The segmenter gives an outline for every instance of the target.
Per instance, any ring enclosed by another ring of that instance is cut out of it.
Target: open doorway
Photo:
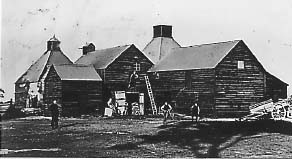
[[[137,92],[126,92],[126,101],[128,104],[128,115],[132,115],[133,110],[132,106],[134,102],[135,103],[139,104],[139,93]]]

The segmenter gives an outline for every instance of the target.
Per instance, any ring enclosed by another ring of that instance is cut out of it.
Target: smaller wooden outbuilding
[[[146,55],[142,52],[133,44],[114,47],[105,49],[91,51],[94,49],[93,45],[87,45],[84,50],[84,46],[82,51],[87,50],[83,54],[75,63],[78,64],[88,65],[92,65],[98,73],[102,79],[103,87],[103,103],[106,103],[109,99],[113,97],[114,92],[119,91],[126,91],[126,99],[132,99],[128,101],[129,105],[134,102],[138,102],[139,97],[139,93],[143,93],[145,96],[145,101],[148,101],[147,90],[145,80],[145,76],[147,75],[147,71],[154,65]],[[92,46],[90,48],[86,48],[86,47]],[[149,103],[145,103],[146,106]]]
[[[102,91],[102,80],[98,74],[95,70],[93,66],[89,66],[72,64],[70,65],[52,65],[45,79],[44,99],[44,103],[48,106],[55,100],[62,106],[62,116],[77,116],[82,114],[99,113],[101,107]]]

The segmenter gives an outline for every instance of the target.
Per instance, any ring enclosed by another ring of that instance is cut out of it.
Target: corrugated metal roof
[[[154,38],[147,44],[143,50],[144,54],[155,64],[157,63],[169,53],[173,48],[177,48],[181,46],[172,38],[164,37],[157,37],[155,38]]]
[[[97,69],[103,69],[107,67],[110,64],[125,51],[131,46],[133,45],[133,44],[131,45],[127,45],[110,48],[99,50],[87,53],[86,55],[82,55],[75,63],[77,64],[92,65]]]
[[[53,66],[61,80],[70,80],[95,81],[102,81],[101,77],[100,77],[96,71],[93,66],[78,65],[76,64],[71,64],[69,65],[53,65]]]
[[[72,64],[71,60],[65,55],[64,55],[62,51],[47,51],[34,63],[30,66],[26,72],[19,78],[18,79],[15,83],[23,83],[30,82],[30,83],[38,81],[42,73],[45,68],[45,66],[49,66],[53,64]]]
[[[236,41],[231,41],[215,43],[208,44],[196,45],[188,47],[184,47],[173,49],[172,50],[170,54],[169,54],[164,58],[157,64],[148,71],[151,72],[163,71],[178,70],[198,69],[205,68],[214,68],[230,51],[240,40],[234,40]]]

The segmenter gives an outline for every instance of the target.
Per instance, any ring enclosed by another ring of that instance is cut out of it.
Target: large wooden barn
[[[242,115],[248,113],[248,106],[255,103],[268,99],[287,98],[287,84],[266,71],[262,65],[242,40],[231,41],[183,47],[174,49],[164,58],[149,70],[149,74],[156,102],[160,105],[165,101],[172,102],[177,112],[188,112],[192,103],[198,102],[204,115],[229,116]]]
[[[15,104],[16,108],[32,107],[36,107],[38,102],[38,101],[42,100],[43,92],[43,85],[44,83],[42,78],[45,73],[47,72],[49,67],[53,64],[72,64],[72,63],[68,57],[63,53],[59,46],[61,42],[60,42],[55,36],[48,41],[47,42],[47,49],[39,59],[30,66],[26,72],[19,77],[15,83]]]
[[[90,48],[83,48],[83,54],[75,63],[77,64],[92,65],[98,73],[102,79],[103,83],[103,89],[102,93],[103,97],[103,102],[105,105],[110,97],[113,97],[113,92],[118,91],[122,91],[129,92],[127,95],[127,99],[139,98],[139,93],[144,93],[145,101],[149,101],[148,100],[147,90],[144,77],[149,69],[154,65],[134,44],[121,46],[99,50],[94,50],[94,44],[88,45]],[[129,86],[131,82],[131,78],[135,70],[136,73],[138,78],[137,78],[134,86]],[[136,97],[130,97],[134,95]]]
[[[62,116],[75,116],[83,114],[94,113],[101,111],[102,100],[102,80],[98,74],[95,70],[93,66],[78,65],[74,64],[68,65],[52,65],[49,70],[45,78],[44,98],[44,102],[48,107],[52,102],[53,100],[57,100],[57,103],[61,104],[62,108]]]

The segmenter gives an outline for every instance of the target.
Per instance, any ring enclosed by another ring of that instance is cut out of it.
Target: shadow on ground
[[[158,127],[158,133],[151,135],[139,135],[135,137],[139,138],[143,140],[141,142],[121,144],[114,145],[109,149],[124,150],[129,150],[138,149],[139,145],[146,144],[152,144],[167,143],[191,150],[196,157],[204,158],[202,157],[220,157],[219,153],[227,148],[231,147],[238,142],[247,138],[255,138],[257,134],[262,133],[279,133],[288,135],[292,135],[292,123],[287,122],[283,121],[265,121],[243,122],[204,122],[197,124],[193,123],[189,121],[181,121],[172,123]]]

